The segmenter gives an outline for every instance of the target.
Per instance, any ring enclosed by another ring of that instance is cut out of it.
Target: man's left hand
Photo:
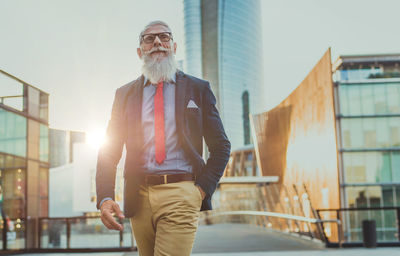
[[[206,194],[199,185],[196,185],[198,188],[201,194],[202,198],[203,201],[204,199],[206,195]]]

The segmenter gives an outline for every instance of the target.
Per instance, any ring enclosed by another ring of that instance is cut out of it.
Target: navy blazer
[[[216,100],[208,82],[186,74],[181,71],[176,72],[175,113],[178,141],[193,165],[193,171],[195,175],[195,181],[204,191],[206,195],[202,203],[201,210],[212,210],[211,197],[216,189],[219,180],[222,175],[229,158],[231,145],[226,135],[218,112],[215,105]],[[97,208],[102,199],[110,196],[114,201],[115,179],[116,167],[121,157],[124,145],[127,151],[124,172],[124,211],[126,217],[132,217],[137,209],[138,203],[138,190],[144,175],[142,168],[144,161],[142,149],[143,145],[143,133],[141,123],[141,115],[144,75],[116,90],[111,117],[107,129],[107,141],[100,149],[98,154],[96,178]],[[203,160],[202,155],[203,149],[203,136],[210,153],[206,164]],[[188,103],[191,99],[197,104],[198,108],[187,108]]]

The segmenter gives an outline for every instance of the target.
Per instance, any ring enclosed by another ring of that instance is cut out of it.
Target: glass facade
[[[400,79],[395,76],[398,64],[394,63],[370,64],[356,64],[361,68],[357,69],[347,67],[351,65],[345,59],[334,75],[338,98],[336,98],[339,129],[338,144],[340,148],[341,170],[341,191],[344,199],[343,206],[345,208],[400,206]],[[371,210],[369,211],[350,211],[343,213],[345,217],[345,240],[351,242],[362,242],[362,220],[371,219],[376,221],[378,241],[383,242],[398,241],[395,210]]]
[[[185,41],[186,57],[184,62],[185,66],[185,72],[194,76],[198,77],[202,77],[202,37],[201,14],[201,0],[193,0],[189,1],[184,1],[184,19]]]
[[[248,119],[246,110],[253,114],[263,110],[262,56],[261,23],[260,0],[237,1],[233,0],[200,1],[202,0],[188,1],[184,0],[186,61],[186,72],[199,77],[204,77],[214,83],[212,87],[217,98],[220,114],[223,121],[225,130],[234,150],[247,144],[249,136],[246,130]],[[202,26],[206,21],[202,21],[202,11],[216,11],[210,9],[211,4],[217,8],[216,17],[209,17],[216,20],[214,26],[208,26],[209,30],[202,32]],[[243,109],[242,96],[244,92],[248,92],[249,104],[249,109]],[[206,70],[205,63],[210,66],[215,64],[219,64],[209,74],[205,74]],[[205,33],[212,34],[211,40],[204,40]],[[211,51],[219,56],[209,56]],[[217,43],[216,49],[209,44]],[[217,28],[217,32],[213,34],[213,28]],[[214,78],[215,75],[216,81],[211,81],[210,77]],[[208,51],[203,50],[212,48]]]
[[[18,156],[25,157],[26,155],[26,150],[27,128],[27,123],[26,118],[22,116],[6,110],[0,108],[0,152],[2,152]]]
[[[341,114],[346,116],[351,115],[368,115],[391,114],[396,114],[400,113],[400,82],[381,82],[369,81],[366,83],[341,83],[339,88],[340,108]],[[373,80],[379,80],[378,78]]]
[[[46,162],[49,162],[49,129],[47,125],[41,124],[40,125],[40,136],[39,147],[40,157],[39,155],[40,161]]]
[[[48,94],[20,80],[5,72],[0,69],[0,212],[2,221],[1,230],[7,226],[7,241],[3,241],[2,236],[0,237],[2,249],[22,249],[34,246],[37,234],[32,221],[27,221],[28,216],[32,219],[48,216],[48,165],[49,151],[48,118]],[[38,199],[33,196],[37,190]]]
[[[219,84],[221,113],[227,135],[232,143],[232,150],[242,146],[246,144],[244,127],[247,119],[244,115],[242,103],[242,94],[247,90],[249,101],[249,113],[256,113],[263,110],[262,105],[263,101],[262,60],[261,20],[260,1],[256,0],[248,1],[234,1],[220,0],[218,5],[219,27],[219,39],[218,43],[219,61]]]

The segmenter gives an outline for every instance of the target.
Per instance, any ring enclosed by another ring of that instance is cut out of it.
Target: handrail
[[[279,177],[277,176],[241,176],[237,177],[222,177],[219,182],[219,184],[247,184],[251,183],[258,184],[271,183],[275,183],[279,181]]]
[[[351,211],[368,210],[400,210],[400,206],[385,206],[383,207],[369,207],[351,208],[343,208],[321,209],[316,210],[320,212],[327,211]]]
[[[337,219],[324,220],[320,219],[311,218],[300,216],[288,214],[274,212],[256,211],[223,211],[225,212],[220,212],[209,215],[206,216],[209,217],[214,217],[226,215],[244,215],[261,216],[274,217],[292,220],[305,221],[303,222],[315,223],[334,222],[341,225],[341,221]]]
[[[328,244],[329,242],[328,238],[326,236],[324,231],[323,230],[323,223],[336,223],[338,230],[342,229],[341,228],[341,224],[342,224],[340,219],[327,219],[327,220],[311,218],[301,216],[282,213],[275,212],[259,211],[221,211],[223,212],[219,212],[211,214],[207,214],[204,218],[206,219],[210,217],[212,218],[215,217],[229,215],[242,215],[259,216],[274,217],[284,219],[299,221],[307,222],[313,224],[321,224],[322,229],[322,233],[325,240],[325,243]],[[342,232],[338,232],[338,237],[339,241],[341,241],[342,240],[341,233]],[[339,242],[339,247],[341,247],[341,243]]]

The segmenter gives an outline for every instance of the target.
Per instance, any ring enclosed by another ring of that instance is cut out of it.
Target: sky
[[[54,128],[92,132],[104,130],[111,113],[111,106],[115,91],[119,87],[135,79],[141,72],[141,63],[136,53],[139,33],[146,24],[153,20],[163,20],[171,26],[178,46],[176,58],[180,60],[185,58],[184,49],[183,0],[158,1],[154,0],[138,1],[132,0],[34,0],[0,0],[0,68],[50,94],[50,127]],[[339,55],[357,54],[400,53],[400,14],[400,1],[392,0],[339,0],[335,1],[319,0],[261,0],[262,26],[261,39],[255,36],[254,40],[263,40],[263,71],[265,91],[264,103],[266,111],[274,107],[289,95],[306,76],[330,46],[334,62]]]

